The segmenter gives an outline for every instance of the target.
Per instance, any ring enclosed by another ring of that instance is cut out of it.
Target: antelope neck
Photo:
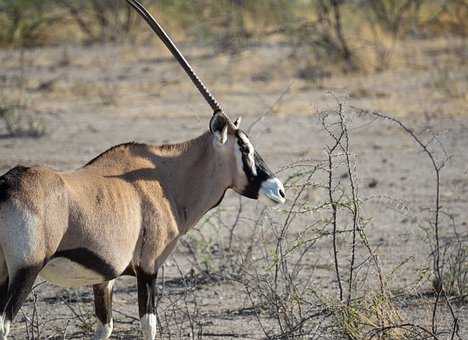
[[[222,199],[226,190],[231,185],[229,176],[230,172],[226,166],[226,162],[219,158],[222,157],[214,146],[211,132],[207,132],[195,139],[178,145],[168,146],[174,150],[178,149],[177,155],[173,159],[174,161],[167,170],[171,172],[171,177],[176,185],[172,188],[170,193],[174,200],[179,225],[181,232],[185,233],[188,229],[196,224],[204,214],[212,208],[218,205]]]

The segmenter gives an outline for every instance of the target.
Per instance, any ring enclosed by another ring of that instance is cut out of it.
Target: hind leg
[[[2,224],[0,230],[0,247],[2,251],[3,262],[7,264],[8,274],[8,287],[5,298],[0,310],[0,316],[3,321],[3,329],[0,328],[0,340],[5,340],[9,330],[9,326],[17,314],[32,289],[34,282],[47,259],[47,241],[45,237],[46,233],[39,212],[40,210],[30,204],[24,203],[18,199],[12,199],[5,200],[0,206],[0,213]]]
[[[5,293],[2,294],[3,298],[0,308],[0,330],[0,340],[5,340],[9,332],[10,324],[16,316],[25,300],[31,291],[36,278],[40,271],[42,266],[28,266],[20,269],[15,272],[14,275],[10,275],[10,279],[8,281],[8,288]]]
[[[137,278],[138,298],[140,321],[144,340],[155,340],[157,328],[156,309],[156,282],[157,274],[148,274],[140,270],[136,274]]]

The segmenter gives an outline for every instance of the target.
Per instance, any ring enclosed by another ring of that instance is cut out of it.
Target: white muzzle
[[[265,197],[267,198],[266,203],[270,203],[281,204],[285,203],[286,200],[284,186],[278,178],[270,178],[262,183],[261,187],[259,191],[259,199]],[[261,200],[264,201],[266,200]]]

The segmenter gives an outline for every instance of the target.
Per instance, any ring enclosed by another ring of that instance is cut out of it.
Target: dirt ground
[[[359,191],[362,202],[362,214],[369,220],[366,228],[371,246],[378,254],[396,303],[407,320],[428,325],[433,298],[430,294],[431,247],[428,235],[429,221],[434,204],[434,175],[428,158],[414,142],[396,125],[357,113],[358,108],[383,112],[398,117],[429,143],[439,159],[448,158],[441,177],[441,206],[454,217],[454,225],[444,216],[441,223],[446,239],[454,229],[466,244],[468,237],[468,152],[468,70],[466,41],[423,41],[402,55],[413,62],[380,73],[336,75],[322,78],[303,79],[301,59],[294,59],[288,47],[272,45],[252,47],[235,56],[211,55],[209,50],[186,45],[181,48],[232,117],[242,116],[244,129],[253,124],[250,135],[257,149],[283,180],[295,171],[285,167],[293,161],[311,167],[325,161],[326,147],[332,143],[320,124],[320,114],[326,111],[334,112],[341,102],[349,121],[352,152],[356,157]],[[0,170],[4,172],[16,165],[45,164],[56,169],[75,169],[114,144],[130,141],[158,144],[182,141],[197,136],[207,129],[211,112],[180,69],[160,46],[125,46],[56,47],[26,50],[0,50],[0,97],[20,107],[18,123],[47,131],[43,137],[12,136],[4,125],[0,127]],[[188,246],[181,244],[164,266],[164,280],[160,284],[162,294],[158,311],[160,324],[158,338],[265,339],[264,326],[272,334],[279,331],[277,323],[267,312],[256,310],[240,280],[197,280],[197,269]],[[11,329],[12,338],[71,339],[89,338],[94,324],[91,289],[67,290],[38,281],[36,288]],[[203,248],[202,240],[209,245],[212,265],[218,269],[229,232],[218,220],[229,226],[235,219],[239,200],[235,194],[229,193],[219,208],[209,214],[217,223],[202,222],[186,239],[187,243]],[[136,283],[133,278],[117,279],[114,297],[114,339],[141,338],[137,316]],[[316,290],[331,294],[336,290],[330,237],[311,246],[305,255],[308,278]],[[254,222],[263,210],[262,204],[242,198],[242,211],[233,241],[242,245],[251,237],[270,233],[268,223],[257,226]],[[305,197],[312,206],[318,206],[326,200],[324,173],[312,177]],[[462,337],[468,337],[468,305],[466,298],[454,299],[453,306],[459,318]],[[296,219],[287,236],[294,239],[319,216],[307,212]],[[326,321],[323,325],[317,321],[317,332],[306,338],[327,339],[340,338]],[[272,219],[282,220],[296,192],[293,186],[288,189],[289,203],[271,211]],[[440,324],[450,322],[448,311],[441,307]],[[341,168],[337,168],[337,178],[346,178]],[[369,285],[375,284],[376,278],[370,273]]]

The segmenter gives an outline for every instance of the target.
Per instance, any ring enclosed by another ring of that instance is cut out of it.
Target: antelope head
[[[219,103],[210,92],[178,49],[169,36],[149,12],[136,0],[126,0],[148,24],[164,43],[188,75],[201,94],[214,111],[209,127],[217,150],[228,166],[223,167],[230,169],[231,183],[231,188],[243,196],[254,199],[266,198],[267,203],[285,203],[285,193],[283,185],[268,167],[251,143],[246,133],[239,128],[240,119],[232,122],[222,109]]]
[[[222,160],[227,163],[227,169],[230,169],[231,183],[231,188],[235,191],[243,196],[253,199],[260,199],[266,203],[285,203],[285,193],[283,185],[268,167],[254,147],[246,133],[239,128],[240,122],[240,118],[233,122],[225,115],[221,112],[216,112],[211,119],[210,124],[210,130],[213,135],[213,142],[218,153]]]

